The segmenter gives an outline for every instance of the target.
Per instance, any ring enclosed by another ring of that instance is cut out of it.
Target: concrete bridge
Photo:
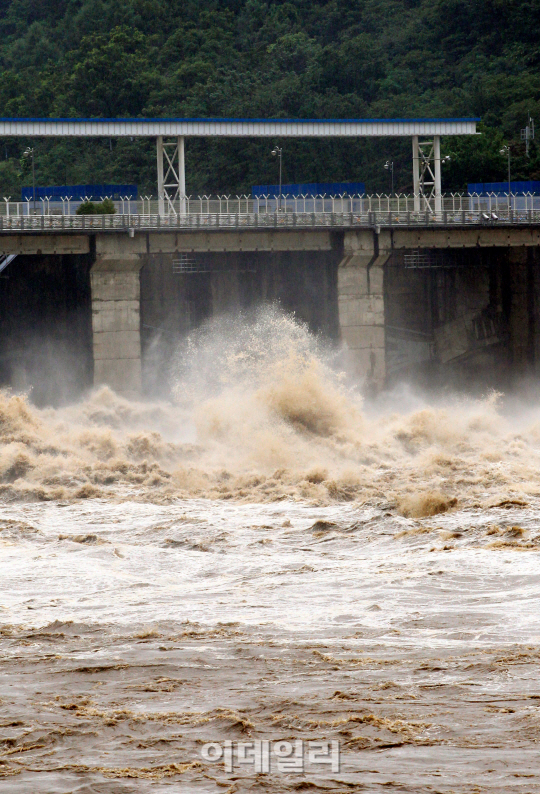
[[[358,380],[377,390],[395,377],[460,369],[476,375],[482,368],[488,376],[496,370],[512,377],[534,372],[540,357],[540,217],[482,218],[480,213],[450,220],[432,216],[401,219],[384,214],[355,223],[354,218],[287,218],[286,225],[255,226],[255,218],[207,227],[163,224],[147,227],[140,218],[103,229],[103,218],[77,218],[79,228],[57,228],[41,217],[30,219],[44,226],[1,229],[0,252],[17,256],[2,275],[10,278],[0,281],[0,375],[4,383],[32,386],[32,377],[21,383],[13,373],[28,354],[29,340],[42,311],[54,326],[63,323],[63,344],[80,350],[72,361],[87,360],[86,384],[106,384],[129,397],[140,395],[143,383],[142,352],[148,352],[156,335],[187,332],[207,317],[276,299],[335,341],[341,339]]]

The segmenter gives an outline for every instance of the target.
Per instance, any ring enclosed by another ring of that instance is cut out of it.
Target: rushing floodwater
[[[301,326],[270,311],[250,324],[207,330],[193,337],[175,368],[176,404],[131,404],[102,389],[77,406],[39,412],[24,399],[5,394],[0,397],[0,518],[1,594],[0,791],[48,794],[115,794],[131,792],[285,792],[289,791],[532,792],[540,790],[540,611],[540,437],[540,406],[512,412],[498,407],[497,397],[427,406],[405,396],[367,410],[332,369],[331,363]],[[341,769],[306,763],[303,771],[262,773],[237,761],[232,772],[200,755],[207,742],[298,741],[339,741]]]

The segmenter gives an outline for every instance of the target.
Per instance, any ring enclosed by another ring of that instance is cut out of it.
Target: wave
[[[337,501],[378,502],[409,516],[433,515],[459,506],[483,506],[506,500],[539,496],[540,428],[534,405],[519,422],[504,415],[499,394],[478,400],[456,399],[408,408],[402,393],[379,409],[376,402],[365,407],[359,393],[339,370],[336,357],[302,323],[274,308],[265,308],[252,317],[220,318],[194,332],[180,350],[172,366],[174,402],[131,402],[102,387],[76,405],[57,409],[36,409],[27,396],[0,391],[0,494],[4,499],[59,500],[90,498],[133,499],[163,502],[189,497],[267,501],[293,498],[321,505]]]

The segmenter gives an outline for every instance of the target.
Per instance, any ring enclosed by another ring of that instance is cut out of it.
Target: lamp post
[[[27,147],[22,156],[26,158],[31,157],[32,165],[32,170],[33,192],[33,210],[34,216],[36,213],[36,202],[35,179],[34,153],[34,148],[28,147]]]
[[[441,165],[443,165],[447,164],[451,162],[452,158],[450,155],[447,155],[441,159]],[[443,197],[444,195],[442,191],[442,184],[441,186],[441,208],[442,210],[443,201]]]
[[[395,194],[394,193],[394,162],[389,160],[387,160],[384,166],[385,169],[391,173],[391,195]]]
[[[278,207],[278,211],[281,211],[282,193],[282,149],[276,145],[271,153],[274,156],[278,156],[279,160],[279,192]]]
[[[505,145],[500,149],[500,154],[507,155],[508,169],[508,207],[509,213],[511,206],[511,149],[509,145]]]

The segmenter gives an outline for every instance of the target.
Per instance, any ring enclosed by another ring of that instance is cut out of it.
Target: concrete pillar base
[[[91,270],[92,316],[94,367],[94,385],[108,385],[116,392],[128,398],[140,398],[141,390],[140,296],[139,272],[144,262],[140,255],[131,255],[126,257],[113,257],[98,256]]]
[[[386,379],[385,345],[384,267],[389,257],[390,251],[376,252],[373,233],[346,233],[345,238],[345,255],[338,269],[338,306],[341,337],[346,349],[348,362],[353,374],[366,388],[377,391],[383,387]]]

